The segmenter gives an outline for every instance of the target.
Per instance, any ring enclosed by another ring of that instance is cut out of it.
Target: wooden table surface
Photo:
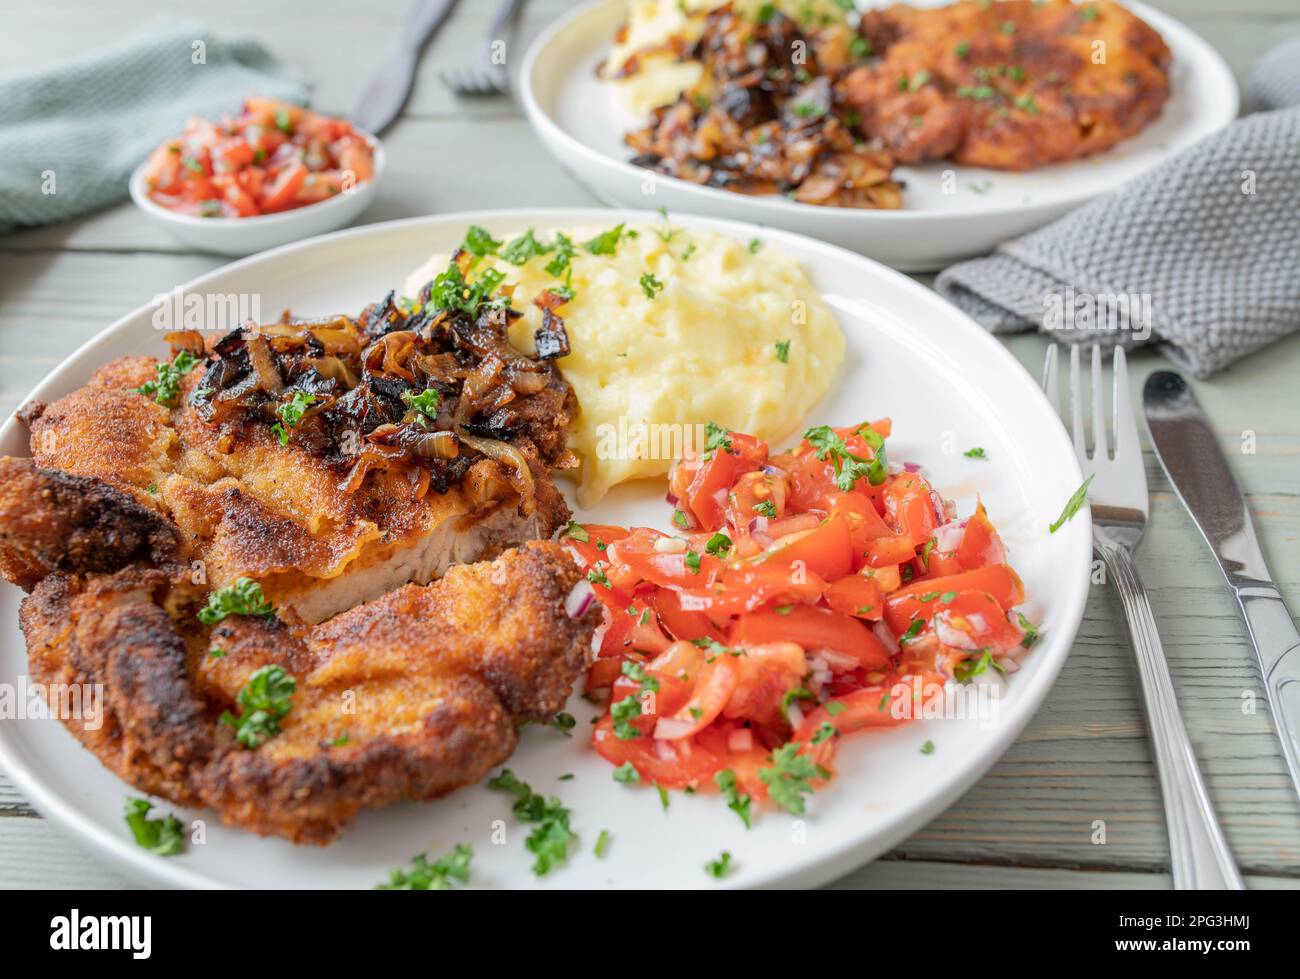
[[[1120,606],[1109,588],[1094,585],[1073,651],[1045,705],[1004,757],[954,806],[874,864],[847,872],[837,887],[1168,887],[1168,860],[1160,801]],[[1232,848],[1251,887],[1300,887],[1300,804],[1290,786],[1266,709],[1243,713],[1243,693],[1263,694],[1241,623],[1214,564],[1148,450],[1152,522],[1137,558],[1149,588],[1185,720]],[[189,251],[147,224],[128,203],[86,219],[0,238],[0,412],[12,411],[39,380],[90,335],[161,292],[222,264],[224,259]],[[595,199],[544,151],[512,98],[460,103],[436,79],[439,68],[460,63],[484,31],[496,0],[462,0],[452,20],[426,54],[413,95],[401,119],[385,135],[390,168],[365,221],[493,206],[593,205]],[[1297,335],[1196,386],[1247,494],[1269,564],[1292,608],[1300,609],[1300,425],[1296,391],[1300,340]],[[407,0],[337,3],[173,0],[167,7],[222,34],[253,34],[315,85],[315,107],[346,112],[365,78],[380,65],[402,21]],[[58,3],[0,0],[0,66],[33,67],[96,48],[124,35],[159,7],[141,0],[62,0]],[[0,772],[0,887],[130,887],[118,873],[38,815]],[[1153,0],[1219,48],[1242,82],[1255,59],[1273,43],[1300,33],[1300,9],[1293,0]],[[507,59],[517,67],[526,46],[571,0],[529,0]],[[1033,336],[1010,339],[1008,346],[1036,374],[1047,343]],[[1132,357],[1134,388],[1165,361],[1153,352]],[[1106,821],[1106,843],[1092,842],[1097,819]],[[1254,435],[1255,453],[1240,450],[1246,433]]]

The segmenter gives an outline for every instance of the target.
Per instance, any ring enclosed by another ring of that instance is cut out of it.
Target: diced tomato
[[[722,562],[715,556],[692,550],[663,535],[638,529],[627,537],[610,545],[606,551],[615,574],[610,578],[617,588],[631,580],[646,581],[661,587],[694,588],[707,586],[713,581],[722,566]],[[669,541],[682,549],[661,550],[657,541]]]
[[[910,562],[915,556],[915,548],[910,536],[879,537],[869,543],[866,550],[868,567],[878,568]]]
[[[614,731],[612,718],[608,714],[595,725],[593,732],[593,746],[598,753],[617,768],[631,762],[643,781],[669,788],[681,788],[705,783],[720,766],[720,759],[692,739],[664,741],[647,737],[626,740],[618,738]]]
[[[757,464],[746,459],[737,453],[717,448],[696,470],[679,506],[689,510],[699,529],[714,531],[722,527],[728,492],[741,474],[757,468]]]
[[[984,505],[979,503],[975,512],[968,520],[963,532],[962,538],[956,552],[956,558],[961,568],[971,570],[1005,562],[1005,550],[995,528],[989,520]]]
[[[654,730],[656,740],[678,740],[693,736],[719,716],[730,700],[739,678],[739,672],[733,656],[727,653],[720,653],[700,667],[690,699],[672,714],[661,713]]]
[[[262,202],[263,211],[272,212],[289,209],[292,205],[296,196],[306,180],[309,173],[308,169],[301,163],[294,163],[279,173],[267,189]]]
[[[782,540],[762,555],[760,561],[765,565],[778,565],[789,568],[798,565],[828,580],[833,580],[851,572],[853,565],[852,546],[848,522],[845,517],[836,513],[815,529],[803,532]]]
[[[764,564],[733,566],[722,571],[714,585],[705,589],[687,589],[680,592],[680,600],[683,608],[715,615],[727,616],[752,611],[768,604],[784,602],[797,603],[810,602],[822,594],[827,586],[826,581],[813,571],[805,571],[801,574],[792,574],[790,566]]]
[[[797,605],[781,612],[766,609],[743,615],[730,632],[730,644],[735,645],[763,644],[773,642],[794,642],[806,650],[827,649],[855,658],[864,666],[885,666],[889,659],[888,653],[873,632],[852,616],[830,609]]]
[[[936,609],[935,601],[922,603],[919,598],[932,593],[940,598],[946,594],[959,594],[966,591],[982,591],[990,594],[1003,610],[1008,610],[1024,601],[1023,585],[1014,570],[1009,565],[992,565],[987,567],[938,578],[928,579],[903,588],[886,598],[885,622],[897,634],[902,634],[908,629],[913,619],[920,618],[927,622]]]
[[[879,585],[875,579],[859,573],[845,577],[833,582],[827,589],[825,596],[827,605],[832,609],[853,616],[870,620],[880,620],[884,613],[883,600]]]
[[[1007,619],[1007,611],[987,591],[963,591],[933,614],[933,621],[936,634],[946,645],[969,650],[990,649],[996,652],[1008,652],[1021,645],[1024,633]],[[964,635],[968,641],[959,644],[951,639],[954,632]]]
[[[694,610],[687,610],[682,607],[682,596],[687,593],[667,588],[661,588],[654,591],[652,601],[662,624],[673,639],[680,640],[691,640],[705,638],[721,642],[725,637],[722,631],[717,628],[703,612]]]
[[[931,487],[923,478],[916,474],[902,473],[884,487],[885,517],[899,535],[909,538],[914,548],[919,548],[931,537],[938,522]]]

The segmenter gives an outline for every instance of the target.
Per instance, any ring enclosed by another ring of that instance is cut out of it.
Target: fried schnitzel
[[[863,13],[859,31],[871,50],[872,60],[849,71],[837,85],[845,105],[858,113],[862,135],[877,139],[902,164],[950,158],[961,164],[1023,171],[1100,152],[1139,132],[1160,114],[1169,96],[1169,50],[1157,32],[1129,10],[1109,0],[1079,4],[1064,0],[964,0],[946,7],[922,10],[901,4]]]
[[[506,551],[494,561],[456,567],[428,586],[407,585],[314,626],[287,622],[268,614],[232,614],[206,625],[197,614],[208,593],[191,582],[184,536],[153,508],[95,478],[42,469],[30,460],[0,461],[0,570],[32,589],[19,614],[34,680],[44,684],[103,684],[106,716],[98,730],[67,720],[69,728],[108,768],[135,787],[185,806],[212,806],[229,825],[302,843],[328,844],[361,812],[404,799],[432,799],[479,780],[515,749],[519,724],[547,719],[559,710],[590,654],[594,617],[568,609],[582,572],[562,545],[541,541]],[[244,700],[266,670],[280,670],[286,710],[268,737],[246,741],[221,715],[247,720],[256,703]]]
[[[220,589],[245,576],[257,580],[281,613],[315,623],[409,581],[427,582],[457,564],[492,556],[517,543],[550,536],[570,515],[547,470],[568,464],[565,431],[577,405],[571,389],[546,359],[525,357],[509,345],[506,332],[514,311],[486,294],[469,308],[439,308],[426,287],[418,312],[400,309],[391,296],[356,318],[243,327],[215,341],[197,332],[170,335],[176,358],[124,357],[98,368],[87,385],[48,405],[30,404],[21,415],[30,425],[32,454],[40,467],[99,479],[131,495],[140,506],[166,516],[180,530],[198,579]]]
[[[610,77],[618,81],[641,72],[671,72],[684,61],[700,64],[699,78],[677,101],[654,109],[648,124],[625,135],[635,164],[696,183],[750,194],[783,194],[801,203],[883,209],[902,207],[902,188],[892,177],[895,165],[943,160],[998,169],[1026,170],[1102,152],[1141,131],[1160,115],[1170,95],[1170,52],[1159,34],[1135,14],[1111,0],[1075,4],[1069,0],[961,0],[948,6],[920,9],[901,4],[864,12],[854,23],[852,15],[818,16],[807,6],[797,14],[793,4],[705,3],[682,13],[681,33],[626,59]]]

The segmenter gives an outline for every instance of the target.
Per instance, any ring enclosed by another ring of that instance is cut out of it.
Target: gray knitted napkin
[[[238,110],[245,96],[259,94],[303,104],[309,87],[282,68],[264,47],[249,39],[219,39],[200,26],[170,21],[151,25],[122,43],[67,63],[0,76],[0,232],[61,221],[114,204],[128,196],[128,176],[153,148],[168,137],[179,134],[190,115],[214,116]]]
[[[935,288],[992,332],[1005,333],[1039,329],[1064,342],[1133,345],[1156,341],[1167,357],[1201,378],[1300,328],[1300,39],[1293,39],[1262,58],[1249,92],[1263,111],[1232,123],[1121,188],[1034,232],[1002,244],[993,255],[956,264],[938,275]]]

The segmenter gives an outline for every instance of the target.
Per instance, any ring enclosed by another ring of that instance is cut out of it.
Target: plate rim
[[[900,812],[889,826],[871,833],[848,836],[813,860],[746,880],[744,887],[818,886],[867,863],[944,811],[992,767],[1033,718],[1054,685],[1077,636],[1088,597],[1091,556],[1091,513],[1085,509],[1063,528],[1071,562],[1077,565],[1073,583],[1061,595],[1060,625],[1037,652],[1047,661],[1018,693],[1010,720],[964,765],[941,777],[924,805]],[[236,888],[240,885],[213,878],[200,871],[153,856],[123,836],[116,836],[79,813],[77,806],[46,784],[42,774],[29,768],[9,724],[0,724],[0,768],[40,813],[132,877],[156,885],[212,889]],[[651,223],[661,218],[659,212],[633,209],[555,207],[486,209],[415,216],[340,230],[280,246],[218,266],[178,286],[183,291],[199,290],[212,279],[274,259],[352,239],[359,241],[423,225],[576,226],[613,220]],[[876,260],[810,236],[751,223],[673,211],[674,222],[718,231],[744,240],[757,234],[781,246],[786,239],[803,251],[862,266],[869,275],[882,276],[961,326],[974,343],[981,344],[1024,382],[1037,412],[1057,413],[1042,390],[1016,356],[966,314],[915,279]],[[37,383],[20,404],[43,397],[46,391],[63,383],[72,366],[155,306],[149,301],[129,311],[82,343]],[[1064,427],[1059,421],[1055,433],[1070,462],[1072,483],[1083,478]],[[15,411],[0,426],[0,441],[10,438],[20,424]],[[721,881],[721,888],[740,886]]]
[[[983,218],[1012,215],[1060,214],[1081,206],[1121,186],[1100,190],[1081,190],[1067,196],[1027,204],[1001,203],[955,212],[901,208],[897,210],[842,208],[799,203],[768,195],[737,195],[663,174],[656,174],[656,180],[669,182],[672,189],[708,206],[709,201],[744,196],[759,210],[756,218],[815,214],[836,227],[852,227],[862,221],[882,226],[892,222],[944,221],[962,217]],[[589,0],[551,24],[531,42],[525,54],[519,78],[519,96],[532,129],[549,151],[553,140],[591,164],[633,180],[642,180],[648,171],[625,160],[614,159],[574,138],[542,107],[534,89],[533,75],[546,48],[563,33],[574,28],[578,23],[626,0]],[[1219,131],[1240,116],[1240,92],[1235,76],[1220,53],[1194,30],[1171,15],[1135,0],[1114,0],[1146,20],[1165,36],[1166,32],[1177,33],[1181,41],[1196,50],[1196,64],[1214,67],[1227,98],[1223,117],[1206,136]],[[1132,180],[1176,155],[1171,153],[1123,181]],[[1080,159],[1104,159],[1108,151]],[[581,184],[591,190],[589,182],[574,171]],[[560,165],[570,168],[570,164],[553,153]]]

